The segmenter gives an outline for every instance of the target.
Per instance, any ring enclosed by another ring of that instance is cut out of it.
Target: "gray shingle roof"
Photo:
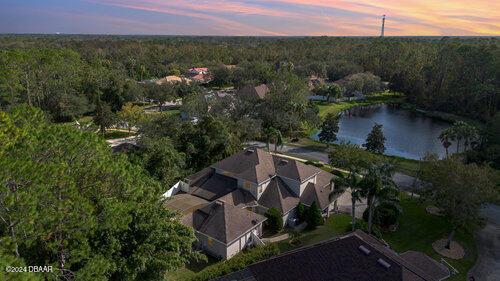
[[[333,175],[324,171],[322,171],[317,174],[316,183],[308,183],[301,196],[300,201],[304,204],[309,206],[315,201],[317,202],[321,210],[325,209],[330,203],[330,195],[332,191],[330,186],[330,182],[333,176]]]
[[[250,148],[228,157],[212,165],[213,168],[224,171],[228,176],[243,179],[257,184],[269,179],[276,173],[274,166],[272,155],[261,149],[255,148]]]
[[[206,235],[224,243],[229,244],[242,235],[246,233],[259,224],[265,221],[265,217],[252,212],[218,200],[194,212],[192,216],[192,225],[194,229]]]
[[[299,161],[288,159],[281,157],[277,156],[273,156],[274,165],[278,175],[292,179],[297,180],[301,182],[313,176],[322,170],[312,165],[307,165]]]
[[[300,280],[307,281],[348,281],[352,280],[363,281],[414,281],[437,280],[427,274],[413,265],[408,263],[378,240],[358,230],[345,236],[306,247],[260,262],[251,265],[240,271],[215,279],[221,281],[238,280],[236,281],[249,280],[265,281],[263,280],[284,281]],[[360,245],[369,250],[369,255],[360,250]],[[380,258],[390,267],[386,268],[379,263]]]
[[[242,189],[237,189],[227,194],[219,199],[219,200],[232,205],[243,208],[245,207],[249,207],[257,205],[257,203],[254,198],[253,195],[246,191]]]
[[[269,88],[264,84],[260,84],[262,85],[254,86],[246,86],[242,88],[238,91],[237,95],[250,99],[264,99],[268,92],[269,92]]]
[[[259,204],[265,207],[270,208],[275,208],[279,210],[283,214],[287,213],[287,212],[296,207],[299,202],[299,198],[295,197],[292,192],[288,189],[287,185],[280,179],[276,177],[272,179],[267,188],[261,196],[258,201]]]
[[[237,180],[226,176],[215,173],[213,169],[206,169],[201,172],[204,172],[203,175],[198,175],[198,177],[192,177],[196,180],[190,182],[189,192],[188,193],[202,198],[209,201],[212,201],[225,195],[237,189]]]

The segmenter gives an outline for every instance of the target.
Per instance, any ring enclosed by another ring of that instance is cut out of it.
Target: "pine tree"
[[[326,117],[321,126],[321,131],[318,136],[319,136],[319,140],[322,142],[326,142],[328,146],[328,144],[337,140],[337,134],[339,130],[339,119],[338,115],[331,113],[327,113]]]
[[[382,128],[383,125],[379,124],[375,124],[372,129],[372,130],[368,135],[366,139],[366,143],[362,145],[367,148],[365,149],[372,152],[383,154],[385,150],[385,146],[384,144],[386,140],[386,139],[383,133]]]
[[[314,229],[318,226],[323,224],[323,218],[321,214],[321,211],[317,205],[316,201],[315,200],[307,210],[306,222],[307,222],[309,230],[310,229]]]

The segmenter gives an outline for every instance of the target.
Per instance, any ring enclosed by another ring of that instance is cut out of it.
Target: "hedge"
[[[242,269],[249,265],[275,256],[279,254],[280,252],[279,248],[273,243],[265,246],[253,248],[245,251],[236,255],[228,260],[219,262],[208,267],[199,272],[192,280],[195,281],[201,281],[210,280]]]

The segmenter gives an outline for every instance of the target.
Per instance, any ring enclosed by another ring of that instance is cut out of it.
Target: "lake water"
[[[345,142],[349,142],[360,145],[364,143],[367,136],[375,123],[383,124],[383,132],[386,138],[385,146],[386,148],[385,154],[412,159],[421,159],[429,152],[435,153],[442,157],[445,155],[445,150],[438,137],[443,130],[451,126],[451,124],[437,119],[428,117],[422,114],[392,106],[386,105],[379,105],[375,106],[363,107],[354,108],[343,113],[340,120],[338,138],[339,140],[335,143]],[[457,148],[453,145],[448,149],[451,153]],[[318,139],[317,132],[312,138]]]

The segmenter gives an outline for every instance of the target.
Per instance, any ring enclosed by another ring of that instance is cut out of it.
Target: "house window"
[[[209,237],[208,236],[207,243],[210,247],[211,246],[213,245],[213,239]]]
[[[245,181],[244,184],[244,188],[248,188],[247,189],[251,188],[251,184],[249,182]]]

